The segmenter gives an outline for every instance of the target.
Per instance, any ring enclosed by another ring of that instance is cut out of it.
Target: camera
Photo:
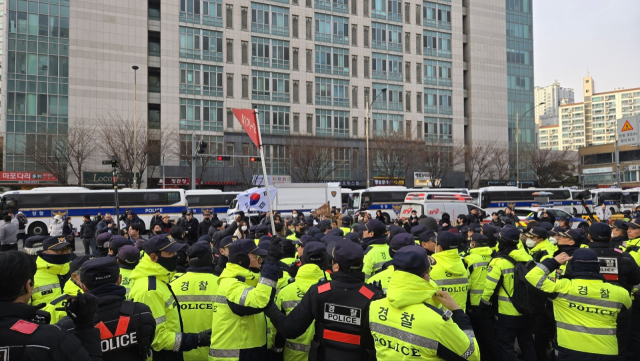
[[[585,199],[585,198],[589,198],[591,196],[591,192],[588,190],[584,190],[576,195],[575,198],[576,200],[580,200],[581,201]]]

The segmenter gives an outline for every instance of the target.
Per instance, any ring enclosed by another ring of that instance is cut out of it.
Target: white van
[[[448,213],[453,223],[458,215],[462,214],[466,215],[470,213],[471,209],[475,207],[485,220],[490,222],[485,211],[475,205],[472,197],[467,194],[453,192],[441,193],[436,193],[423,192],[419,193],[408,193],[402,205],[399,217],[405,219],[411,216],[412,211],[416,211],[418,217],[424,215],[440,220],[443,213]]]

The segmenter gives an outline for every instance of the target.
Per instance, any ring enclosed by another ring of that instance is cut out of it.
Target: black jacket
[[[611,243],[603,242],[590,242],[588,246],[596,253],[601,263],[601,273],[605,278],[608,283],[616,284],[630,291],[631,291],[634,285],[640,284],[640,268],[636,263],[632,256],[627,253],[621,253],[615,250],[611,247]],[[613,261],[614,258],[617,262]]]
[[[548,212],[547,213],[547,217],[540,217],[539,219],[537,212],[533,212],[533,216],[534,220],[541,222],[546,222],[551,224],[554,225],[556,221],[556,217],[552,214]]]
[[[611,240],[611,247],[615,249],[617,249],[621,247],[624,243],[628,241],[628,238],[625,236],[620,236],[618,237],[613,237]]]
[[[215,228],[211,227],[208,232],[208,233],[212,238],[212,244],[213,244],[215,248],[218,248],[218,243],[219,245],[220,240],[228,236],[232,236],[235,232],[236,231],[238,226],[237,222],[233,222],[231,225],[227,226],[224,230],[220,231]]]
[[[490,221],[489,224],[495,227],[499,227],[500,229],[504,228],[505,225],[504,222],[499,219],[497,222],[493,220]]]
[[[154,214],[150,222],[149,229],[152,230],[155,224],[161,224],[162,222],[162,215],[155,216]]]
[[[480,215],[480,214],[475,215],[470,213],[467,216],[467,223],[469,224],[473,223],[482,224],[482,219]]]
[[[199,239],[201,236],[209,234],[208,233],[209,229],[211,226],[212,222],[211,220],[207,221],[206,218],[203,221],[198,224],[197,238]]]
[[[110,231],[113,235],[117,235],[118,233],[118,228],[117,223],[113,221],[115,220],[107,221],[104,219],[98,223],[96,228],[97,230],[96,235]],[[108,227],[109,224],[113,224],[111,228]]]
[[[84,223],[80,226],[80,230],[79,234],[82,239],[86,239],[95,238],[96,232],[96,227],[100,222],[100,218],[96,218],[95,220],[91,221],[91,220],[83,222]]]
[[[0,351],[0,355],[4,356],[3,360],[33,360],[64,361],[68,360],[79,361],[91,360],[96,361],[102,360],[100,344],[100,332],[94,328],[71,332],[65,332],[56,325],[49,325],[49,316],[46,312],[38,311],[36,307],[21,303],[0,303]],[[4,348],[10,346],[8,355],[3,354]],[[21,329],[24,331],[11,330],[12,327]],[[15,325],[22,320],[22,327]]]
[[[96,325],[103,324],[112,337],[106,339],[102,335],[102,356],[104,361],[131,361],[146,360],[155,334],[156,323],[149,307],[142,303],[128,301],[124,302],[126,291],[124,287],[113,284],[106,284],[91,291],[98,299],[98,310],[96,314]],[[56,324],[64,330],[74,331],[74,325],[70,317],[64,317]],[[121,318],[128,318],[128,326],[123,334],[118,334],[117,329],[119,325],[123,325],[125,321],[120,321]],[[137,343],[131,344],[130,339],[135,339]],[[129,346],[121,346],[126,343]]]
[[[184,223],[183,221],[183,226],[186,233],[185,240],[187,240],[189,244],[194,243],[196,242],[199,237],[198,232],[199,226],[199,222],[196,218],[192,216],[191,220],[185,219]]]

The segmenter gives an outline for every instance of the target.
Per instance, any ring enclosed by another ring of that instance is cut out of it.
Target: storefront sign
[[[83,172],[83,184],[88,185],[113,185],[113,177],[112,172]],[[117,180],[118,178],[118,185],[124,187],[125,183],[122,176],[118,174]],[[139,184],[140,180],[140,174],[138,172],[136,175]]]
[[[165,177],[166,184],[169,186],[176,185],[174,186],[190,185],[190,178],[173,178]],[[163,184],[163,180],[161,177],[158,182],[159,186]],[[199,184],[199,178],[196,178],[196,184]]]
[[[57,178],[50,173],[40,172],[20,172],[8,171],[6,172],[0,172],[0,184],[7,185],[22,185],[26,184],[43,185],[56,185],[58,182]]]
[[[391,178],[385,177],[374,177],[374,186],[404,186],[405,184],[405,179],[403,178],[395,177]]]
[[[284,183],[291,183],[291,176],[285,175],[283,176],[268,176],[268,182],[271,186],[273,184]],[[252,185],[257,186],[263,185],[265,183],[263,182],[264,178],[263,175],[253,175],[252,180]]]
[[[582,170],[582,174],[592,174],[605,173],[609,173],[613,171],[613,168],[611,167],[601,167],[599,168],[590,168],[584,169]]]

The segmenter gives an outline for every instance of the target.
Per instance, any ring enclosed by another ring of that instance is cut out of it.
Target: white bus
[[[203,221],[203,212],[207,211],[218,214],[218,219],[224,219],[231,204],[240,192],[225,192],[218,190],[210,189],[212,190],[189,190],[185,191],[188,208],[193,212],[198,221]]]
[[[624,212],[626,210],[633,210],[638,205],[640,188],[625,189],[615,188],[602,188],[590,190],[591,194],[591,203],[593,206],[592,211],[594,211],[596,207],[601,207],[603,203],[611,210],[612,214]]]
[[[115,216],[115,205],[114,190],[92,190],[82,187],[42,187],[24,191],[10,191],[3,194],[0,199],[0,210],[1,214],[16,213],[21,210],[29,221],[26,227],[28,235],[46,235],[52,218],[57,215],[64,217],[68,216],[77,218],[71,222],[78,228],[81,222],[80,217],[86,214],[94,215],[110,213]],[[156,210],[168,215],[173,219],[177,219],[187,206],[184,190],[178,189],[123,189],[118,191],[119,205],[121,214],[127,209],[132,210],[144,223],[146,230]]]
[[[468,196],[468,190],[465,188],[407,188],[403,186],[376,186],[361,190],[353,190],[348,200],[346,213],[352,216],[355,212],[359,212],[367,211],[375,219],[376,213],[380,209],[387,222],[391,222],[395,220],[400,213],[401,208],[406,196],[410,192],[430,193],[439,192],[453,192],[462,193]]]
[[[529,208],[541,206],[552,207],[557,209],[561,209],[568,213],[574,213],[574,207],[580,213],[580,201],[573,199],[570,189],[563,188],[522,188],[506,186],[494,186],[490,187],[486,187],[471,191],[471,196],[476,200],[476,204],[490,214],[499,210],[503,210],[507,207],[516,208]],[[542,192],[549,193],[549,202],[543,205],[535,200],[538,196],[532,194]]]

